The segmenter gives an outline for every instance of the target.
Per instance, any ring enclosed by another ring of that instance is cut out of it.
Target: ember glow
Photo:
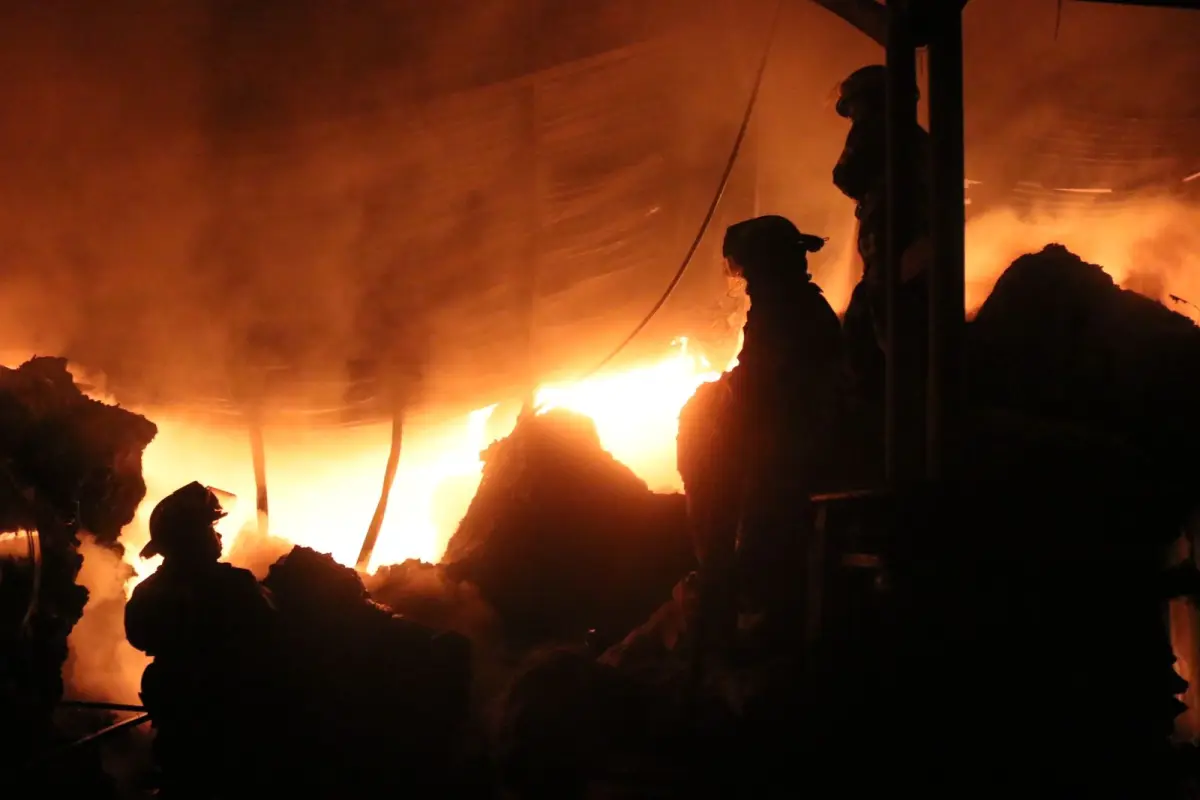
[[[269,427],[264,431],[271,536],[330,553],[342,564],[353,565],[377,504],[390,442],[390,423],[321,430]],[[540,386],[535,399],[542,411],[563,407],[593,418],[604,447],[656,489],[679,489],[675,458],[675,440],[680,409],[698,386],[722,374],[703,357],[689,350],[687,340],[681,338],[662,360],[621,371],[604,373],[578,382]],[[405,438],[384,525],[369,568],[413,558],[437,562],[476,490],[481,476],[480,452],[490,443],[487,431],[497,431],[496,406],[487,406],[456,420],[425,423],[417,419]],[[226,504],[228,515],[219,525],[226,557],[237,562],[239,544],[248,541],[256,530],[255,487],[247,430],[216,427],[167,409],[140,410],[159,425],[159,434],[144,453],[144,473],[149,492],[134,521],[122,534],[127,560],[138,574],[128,584],[127,591],[157,567],[160,558],[143,561],[136,555],[148,537],[149,513],[161,498],[193,479],[237,496]],[[505,434],[514,421],[503,421]]]

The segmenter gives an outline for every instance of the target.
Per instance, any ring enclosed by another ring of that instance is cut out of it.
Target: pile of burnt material
[[[1181,690],[1164,621],[1166,554],[1200,495],[1194,449],[1200,440],[1200,328],[1160,305],[1116,286],[1101,268],[1084,262],[1058,245],[1016,260],[969,327],[967,370],[968,410],[961,422],[958,455],[935,494],[912,497],[899,505],[887,560],[897,628],[885,684],[872,686],[857,711],[902,722],[889,751],[898,769],[932,753],[964,774],[1007,776],[987,783],[999,794],[1034,785],[1056,796],[1168,796],[1172,789],[1169,740]]]
[[[100,544],[120,549],[116,541],[122,527],[131,521],[146,489],[141,472],[142,452],[158,432],[154,425],[139,415],[87,398],[76,386],[62,358],[36,358],[15,369],[0,368],[0,531],[38,531],[40,542],[40,577],[20,587],[5,575],[5,602],[20,603],[19,628],[3,631],[0,655],[0,759],[23,760],[54,739],[50,714],[62,695],[62,666],[68,654],[67,636],[82,614],[88,592],[74,582],[83,561],[78,552],[78,532],[87,530]],[[4,618],[13,618],[13,609],[4,608]],[[31,613],[25,613],[31,595],[34,601]],[[14,580],[29,581],[27,574]]]
[[[294,720],[287,735],[294,739],[291,785],[302,785],[314,796],[340,796],[348,776],[372,791],[399,791],[439,773],[439,785],[460,763],[471,681],[469,642],[462,636],[438,631],[399,616],[371,599],[359,575],[323,554],[298,546],[272,566],[263,584],[271,591],[279,614],[281,633],[281,680],[290,684],[290,701],[284,715]]]
[[[627,468],[603,450],[593,422],[586,417],[564,410],[524,417],[507,438],[497,441],[486,451],[481,485],[443,558],[445,573],[456,581],[466,581],[477,587],[483,599],[498,613],[506,639],[515,645],[559,641],[582,642],[591,630],[600,641],[617,641],[671,597],[672,586],[694,566],[683,496],[655,494]]]
[[[1038,253],[1021,256],[1005,272],[969,327],[969,389],[973,404],[1081,424],[1117,437],[1163,460],[1164,468],[1200,470],[1199,460],[1176,457],[1183,452],[1194,452],[1200,438],[1200,329],[1189,319],[1140,294],[1119,288],[1101,267],[1085,262],[1060,245],[1050,245]]]

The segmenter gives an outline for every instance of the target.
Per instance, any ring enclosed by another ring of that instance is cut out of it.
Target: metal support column
[[[256,511],[257,531],[259,536],[265,538],[269,537],[269,512],[265,458],[264,427],[264,412],[259,399],[250,411],[250,442],[256,490]]]
[[[916,90],[916,50],[910,5],[906,0],[894,0],[887,5],[887,30],[886,61],[888,77],[887,94],[887,155],[886,159],[887,225],[885,284],[886,351],[885,404],[885,466],[889,487],[911,480],[906,465],[911,464],[911,421],[903,418],[900,389],[904,384],[900,371],[913,360],[907,357],[904,348],[913,346],[899,334],[904,328],[897,315],[904,312],[897,301],[900,286],[902,249],[899,232],[907,229],[914,184],[913,172],[915,143],[914,135],[917,125]]]
[[[958,3],[928,3],[929,124],[932,155],[931,197],[931,232],[933,255],[929,285],[929,316],[926,451],[927,478],[938,481],[946,466],[946,447],[954,440],[953,427],[956,418],[962,358],[961,348],[965,325],[965,269],[964,254],[965,198],[963,95],[962,10]]]

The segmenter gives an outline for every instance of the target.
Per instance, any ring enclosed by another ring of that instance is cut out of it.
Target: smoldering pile
[[[1119,436],[1149,454],[1182,469],[1197,469],[1196,459],[1171,459],[1172,453],[1193,452],[1200,440],[1200,329],[1193,321],[1138,293],[1118,287],[1102,267],[1085,262],[1061,245],[1050,245],[1039,252],[1019,257],[1004,273],[970,325],[968,362],[970,395],[974,404],[1050,418],[1068,420]]]
[[[671,597],[673,585],[693,567],[683,496],[654,493],[626,467],[603,450],[592,420],[571,412],[555,410],[522,418],[509,436],[494,443],[483,455],[484,465],[481,486],[449,544],[442,563],[436,566],[411,563],[383,569],[370,581],[373,596],[403,612],[460,629],[472,623],[452,621],[455,612],[435,609],[430,590],[455,595],[458,603],[476,595],[491,610],[504,642],[518,650],[549,643],[576,643],[618,640]]]
[[[607,642],[617,641],[671,601],[673,588],[694,566],[682,496],[657,494],[603,449],[591,420],[564,410],[523,417],[509,436],[493,444],[483,455],[484,469],[480,487],[439,565],[411,562],[383,568],[368,580],[373,607],[358,576],[327,557],[298,547],[273,567],[265,583],[275,593],[281,613],[292,618],[311,648],[314,668],[334,673],[341,667],[321,661],[331,635],[344,642],[361,633],[355,619],[389,617],[393,610],[421,630],[456,630],[472,641],[473,701],[467,724],[477,750],[498,752],[513,781],[522,782],[521,770],[546,769],[548,755],[523,737],[548,713],[559,756],[575,758],[609,752],[589,745],[593,738],[618,741],[634,708],[644,731],[661,730],[674,701],[596,659]],[[580,728],[568,709],[605,709]]]
[[[68,655],[67,636],[81,617],[89,593],[75,582],[82,563],[77,535],[86,530],[99,544],[120,550],[117,538],[122,528],[132,520],[146,490],[141,471],[142,454],[157,432],[155,425],[137,414],[87,398],[75,384],[64,359],[39,357],[14,369],[0,368],[0,531],[37,530],[40,542],[40,578],[35,585],[30,574],[3,574],[0,614],[5,620],[22,620],[32,592],[36,601],[25,625],[6,626],[0,646],[0,685],[1,753],[20,761],[55,738],[50,716],[62,693],[61,668]]]
[[[581,415],[558,410],[522,418],[509,436],[496,442],[483,454],[484,468],[479,490],[450,542],[443,562],[436,565],[412,561],[379,569],[365,584],[374,600],[418,623],[466,635],[481,649],[517,655],[548,644],[588,645],[597,651],[624,636],[672,598],[673,587],[694,567],[682,495],[657,494],[602,448],[593,423]],[[324,556],[319,564],[304,556],[312,568],[310,575],[294,575],[299,584],[322,583],[331,591],[340,580],[361,587],[358,577]],[[273,566],[268,586],[296,571],[289,565],[304,552],[299,548]],[[344,593],[354,604],[365,600],[354,587]],[[311,592],[312,602],[323,595],[324,589]],[[320,600],[315,605],[327,608],[336,604]]]

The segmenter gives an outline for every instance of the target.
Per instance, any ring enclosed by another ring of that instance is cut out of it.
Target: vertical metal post
[[[256,490],[256,509],[257,531],[260,536],[266,538],[269,534],[269,512],[266,473],[264,436],[263,431],[263,412],[261,401],[257,401],[251,410],[250,423],[250,441]]]
[[[965,327],[965,190],[963,100],[962,13],[960,3],[935,2],[929,4],[929,112],[932,159],[931,199],[931,232],[933,255],[929,285],[929,315],[926,450],[927,478],[939,480],[946,466],[946,445],[952,441],[960,381],[962,339]]]
[[[368,569],[381,532],[399,463],[402,447],[406,403],[399,389],[394,384],[394,377],[392,389],[394,399],[391,441],[379,500],[356,561],[356,569],[365,573]]]
[[[916,92],[916,50],[909,4],[906,0],[893,0],[887,4],[887,131],[886,180],[887,224],[885,274],[886,364],[885,387],[885,465],[887,481],[890,487],[907,480],[905,465],[911,462],[911,437],[905,435],[911,427],[901,409],[901,370],[912,361],[904,350],[910,346],[899,333],[904,328],[897,316],[903,312],[897,300],[900,284],[903,246],[899,233],[909,229],[910,200],[913,192],[914,136],[917,123]]]

